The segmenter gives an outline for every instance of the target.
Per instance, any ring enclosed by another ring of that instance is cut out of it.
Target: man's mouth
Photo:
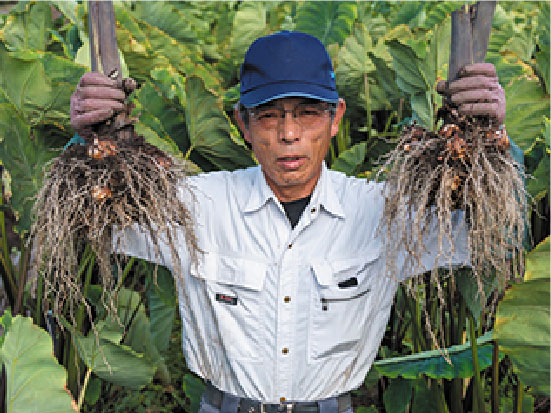
[[[307,157],[301,156],[285,156],[283,157],[278,157],[277,159],[277,163],[282,167],[285,169],[290,170],[298,169],[305,161]]]

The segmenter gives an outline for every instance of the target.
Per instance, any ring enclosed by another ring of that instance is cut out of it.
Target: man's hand
[[[71,124],[77,133],[82,136],[86,136],[92,125],[107,120],[116,113],[125,110],[125,102],[127,94],[132,92],[136,87],[136,82],[132,79],[123,79],[123,90],[119,87],[117,81],[97,72],[87,72],[81,78],[77,87],[70,100],[71,106],[70,112]]]
[[[500,86],[494,65],[490,63],[475,63],[464,67],[458,72],[459,79],[449,83],[442,81],[437,84],[437,92],[446,95],[450,97],[452,103],[456,104],[460,113],[468,115],[484,115],[492,117],[498,120],[499,124],[502,124],[505,118],[506,103],[505,102],[505,93],[502,87]]]

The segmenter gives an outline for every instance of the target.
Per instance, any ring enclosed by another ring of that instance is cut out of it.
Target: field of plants
[[[187,370],[181,348],[181,333],[174,282],[169,271],[134,258],[126,259],[121,272],[114,272],[119,323],[107,315],[97,260],[89,245],[83,245],[78,256],[77,286],[89,305],[57,309],[67,319],[59,325],[52,315],[54,301],[45,291],[45,275],[32,265],[34,255],[29,233],[34,218],[32,205],[44,179],[44,168],[59,155],[74,133],[69,122],[69,100],[81,75],[90,69],[87,5],[86,1],[44,1],[0,2],[0,116],[0,169],[3,175],[0,202],[0,411],[6,411],[161,412],[196,411],[205,384]],[[239,99],[239,67],[248,46],[255,38],[280,30],[299,30],[316,36],[326,45],[334,64],[340,96],[346,99],[347,111],[325,161],[330,168],[372,180],[381,166],[381,158],[395,147],[403,127],[414,122],[433,132],[440,126],[436,113],[443,100],[435,91],[436,82],[446,78],[450,51],[451,13],[464,2],[325,2],[303,1],[153,2],[115,1],[118,44],[125,78],[131,75],[140,86],[132,95],[137,132],[149,143],[192,165],[194,172],[237,169],[257,163],[237,130],[232,108]],[[487,300],[482,304],[471,270],[464,267],[451,279],[443,271],[438,288],[427,275],[412,286],[401,285],[396,296],[387,329],[375,363],[363,386],[352,394],[355,412],[548,412],[550,408],[549,162],[550,150],[550,2],[498,2],[486,58],[495,65],[507,98],[506,127],[510,137],[524,153],[526,188],[530,196],[529,232],[521,259],[510,261],[508,285],[500,283],[500,274],[487,273],[483,287]]]

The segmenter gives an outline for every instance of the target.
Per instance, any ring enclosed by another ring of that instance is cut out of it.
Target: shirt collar
[[[323,161],[321,175],[312,194],[310,204],[323,206],[326,211],[334,215],[344,219],[345,215],[342,205],[335,191],[332,181],[329,176],[329,171]],[[258,165],[256,173],[253,179],[253,186],[248,199],[243,209],[245,213],[253,212],[258,210],[262,207],[271,199],[277,203],[277,198],[267,183],[264,175],[260,166]]]

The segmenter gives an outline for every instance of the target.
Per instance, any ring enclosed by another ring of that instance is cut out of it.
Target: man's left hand
[[[458,79],[450,83],[443,81],[439,82],[437,86],[437,92],[449,96],[452,103],[456,104],[460,113],[467,115],[485,115],[497,119],[498,123],[502,124],[505,118],[506,104],[505,97],[505,93],[498,81],[495,66],[490,63],[476,63],[467,65],[460,70],[458,74]]]

